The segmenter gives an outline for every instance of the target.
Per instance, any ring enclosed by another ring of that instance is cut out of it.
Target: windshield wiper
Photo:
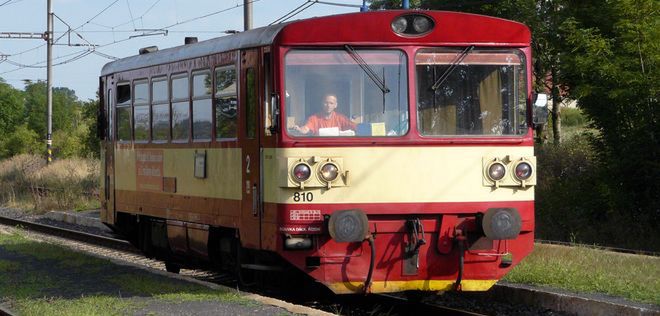
[[[369,77],[377,86],[383,93],[389,93],[390,91],[385,84],[384,79],[382,81],[375,72],[362,58],[350,45],[344,45],[344,48]]]
[[[447,69],[443,73],[438,80],[430,87],[433,91],[437,90],[448,78],[455,69],[474,48],[474,44],[465,49],[455,58]]]

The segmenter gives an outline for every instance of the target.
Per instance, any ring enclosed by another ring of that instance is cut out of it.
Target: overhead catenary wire
[[[334,6],[347,7],[356,8],[360,8],[363,6],[361,5],[347,4],[343,3],[329,2],[327,1],[311,0],[317,3],[322,4]]]
[[[154,8],[161,0],[156,0],[148,9],[139,16],[135,18],[131,18],[131,20],[124,22],[121,23],[114,26],[106,26],[98,24],[95,24],[109,29],[113,29],[113,30],[118,27],[126,25],[130,23],[133,23],[134,28],[136,28],[134,22],[135,21],[140,20]]]
[[[136,29],[137,28],[135,24],[135,20],[136,20],[133,16],[132,11],[131,9],[129,0],[126,0],[126,4],[129,12],[129,15],[133,24],[134,29]]]
[[[53,65],[55,66],[72,62],[93,53],[99,56],[110,59],[118,59],[117,57],[111,56],[100,52],[96,53],[97,49],[90,50],[78,51],[71,54],[61,56],[55,59],[60,59],[66,56],[70,56],[78,54],[70,59]],[[223,9],[173,24],[162,28],[163,30],[172,27],[198,20],[206,18],[244,6],[244,4],[237,4],[237,5]],[[18,68],[0,73],[0,75],[16,71],[25,68],[43,68],[46,66],[40,65],[46,61],[42,61],[29,65],[7,60],[8,63],[20,68]],[[72,31],[76,31],[86,24],[92,23],[92,21],[120,0],[115,0],[99,12],[86,22],[77,27],[72,29]],[[133,38],[129,37],[121,40],[115,40],[111,42],[96,46],[100,48],[106,47],[129,40]],[[150,8],[146,10],[144,14],[148,13],[160,0],[156,0]],[[24,52],[38,49],[39,48],[45,46],[45,44],[32,48]],[[252,0],[251,3],[257,2],[261,0]],[[66,34],[66,31],[60,38]],[[15,54],[11,56],[19,55],[20,54]]]
[[[207,14],[192,18],[166,26],[159,28],[154,28],[156,29],[169,32],[173,32],[169,30],[169,28],[188,23],[202,19],[206,18],[244,6],[244,4],[237,4],[234,6],[230,7],[209,13]],[[120,40],[114,40],[114,41],[99,45],[98,47],[101,48],[124,42],[132,39],[132,37],[128,37]],[[262,0],[253,0],[248,3],[254,3]]]
[[[119,1],[120,0],[115,0],[91,18],[87,20],[88,21],[75,28],[75,30],[76,30],[89,23],[95,19]],[[37,46],[17,53],[11,54],[12,56],[16,56],[24,54],[38,49],[46,46],[46,44],[42,44]],[[21,1],[23,0],[19,0],[17,1]]]
[[[91,24],[112,29],[107,32],[132,32],[128,30],[114,30],[115,27],[109,27],[102,24],[93,22],[97,18],[118,2],[120,0],[114,0],[88,20],[77,27],[73,28],[65,22],[59,16],[58,18],[70,28],[70,32],[74,32],[77,36],[92,46],[80,33],[103,32],[101,31],[76,31],[88,24]],[[361,7],[358,5],[354,5],[338,3],[326,1],[309,0],[270,24],[281,23],[297,15],[317,3],[327,5],[350,7]],[[194,31],[170,31],[168,29],[173,27],[214,16],[218,14],[242,7],[246,4],[242,3],[230,7],[192,18],[165,26],[159,29],[168,32],[192,32]],[[98,51],[95,49],[89,49],[82,51],[78,51],[68,55],[60,56],[59,59],[65,56],[76,55],[70,59],[54,65],[60,65],[72,62],[89,55],[93,54],[110,59],[118,59],[118,58]],[[131,11],[131,20],[117,25],[116,27],[131,23],[135,25],[134,21],[141,19],[153,9],[161,0],[155,0],[148,9],[143,12],[140,16],[134,18]],[[46,66],[39,65],[46,61],[39,62],[29,65],[18,63],[11,60],[11,64],[20,68],[0,73],[3,74],[15,71],[24,68],[42,68]],[[127,41],[134,37],[129,37],[118,40],[114,40],[110,42],[95,46],[101,48]],[[40,48],[46,46],[43,44],[38,46],[12,55],[17,56]],[[194,32],[216,33],[223,33],[219,31],[196,31]],[[58,39],[66,35],[69,32],[64,32]],[[248,3],[254,3],[261,0],[253,0]],[[131,10],[127,0],[127,4]]]
[[[81,52],[79,51],[65,56],[61,56],[57,58],[53,59],[54,60],[61,59],[73,55],[77,55],[62,62],[56,63],[52,65],[55,66],[66,64],[75,61],[88,55],[92,53],[93,51],[86,50]],[[29,64],[24,64],[15,62],[11,60],[7,59],[6,61],[7,63],[21,68],[16,69],[0,73],[0,74],[4,74],[9,73],[25,68],[46,68],[46,65],[39,65],[44,63],[44,61],[28,65]]]
[[[207,14],[179,22],[163,27],[160,29],[165,29],[176,26],[194,21],[201,19],[207,18],[215,15],[235,9],[244,6],[244,4],[237,4],[234,6],[223,9]],[[253,3],[258,2],[261,0],[252,0],[247,3]]]
[[[272,25],[284,22],[307,9],[316,3],[315,1],[311,0],[307,0],[307,1],[291,11],[279,18],[269,24],[269,26]]]

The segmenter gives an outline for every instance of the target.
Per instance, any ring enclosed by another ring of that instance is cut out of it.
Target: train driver
[[[355,130],[356,125],[344,115],[335,111],[338,105],[336,94],[326,94],[324,98],[323,105],[321,111],[310,116],[307,120],[306,124],[302,126],[293,126],[293,129],[298,132],[306,135],[311,133],[314,135],[319,135],[319,130],[325,128],[338,128],[340,131]]]

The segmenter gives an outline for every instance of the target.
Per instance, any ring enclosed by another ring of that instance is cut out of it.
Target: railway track
[[[311,300],[307,299],[299,300],[289,294],[275,293],[271,287],[268,291],[263,291],[253,287],[238,287],[242,291],[256,292],[263,295],[271,296],[298,304],[324,310],[331,313],[354,316],[367,315],[405,315],[421,313],[423,315],[431,314],[436,315],[483,315],[480,314],[430,303],[417,302],[399,296],[382,294],[365,296],[364,295],[332,296]],[[13,227],[17,227],[50,236],[83,243],[93,247],[107,248],[124,254],[116,256],[110,255],[117,259],[165,271],[165,266],[160,262],[142,257],[141,252],[125,240],[106,237],[58,227],[0,216],[0,224]],[[202,270],[182,270],[182,275],[194,278],[198,280],[234,288],[238,285],[235,278],[225,273]],[[87,252],[108,256],[108,252],[86,248],[74,247]],[[141,258],[135,261],[136,257]]]
[[[141,254],[141,252],[125,240],[106,237],[102,236],[53,226],[15,219],[0,216],[0,224],[16,227],[16,226],[41,233],[78,241],[134,254]]]

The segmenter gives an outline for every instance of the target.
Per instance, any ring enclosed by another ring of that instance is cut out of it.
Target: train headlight
[[[293,177],[296,181],[303,182],[310,178],[311,173],[311,169],[309,165],[305,163],[299,163],[293,167],[292,174]]]
[[[335,180],[339,174],[339,168],[334,163],[328,162],[321,166],[319,170],[319,174],[322,179],[328,182],[331,182]]]
[[[397,34],[402,36],[417,37],[425,34],[429,32],[434,28],[435,24],[432,18],[423,14],[415,13],[413,14],[407,14],[399,16],[392,20],[391,27],[393,31]]]
[[[530,178],[532,174],[532,167],[529,163],[522,161],[524,162],[519,162],[515,167],[514,173],[515,177],[519,180],[526,180]]]
[[[413,20],[413,29],[418,33],[424,33],[430,30],[431,26],[432,26],[432,22],[428,17],[419,15],[421,16],[415,16]]]
[[[489,165],[488,170],[488,176],[491,180],[496,181],[503,179],[506,173],[506,169],[504,165],[500,162],[496,161]]]
[[[337,242],[362,242],[369,233],[368,219],[365,213],[361,210],[342,210],[333,212],[330,217],[328,224],[328,230],[332,238]]]
[[[391,25],[392,30],[396,33],[400,34],[404,33],[407,28],[408,24],[408,22],[405,16],[401,16],[394,19]]]

